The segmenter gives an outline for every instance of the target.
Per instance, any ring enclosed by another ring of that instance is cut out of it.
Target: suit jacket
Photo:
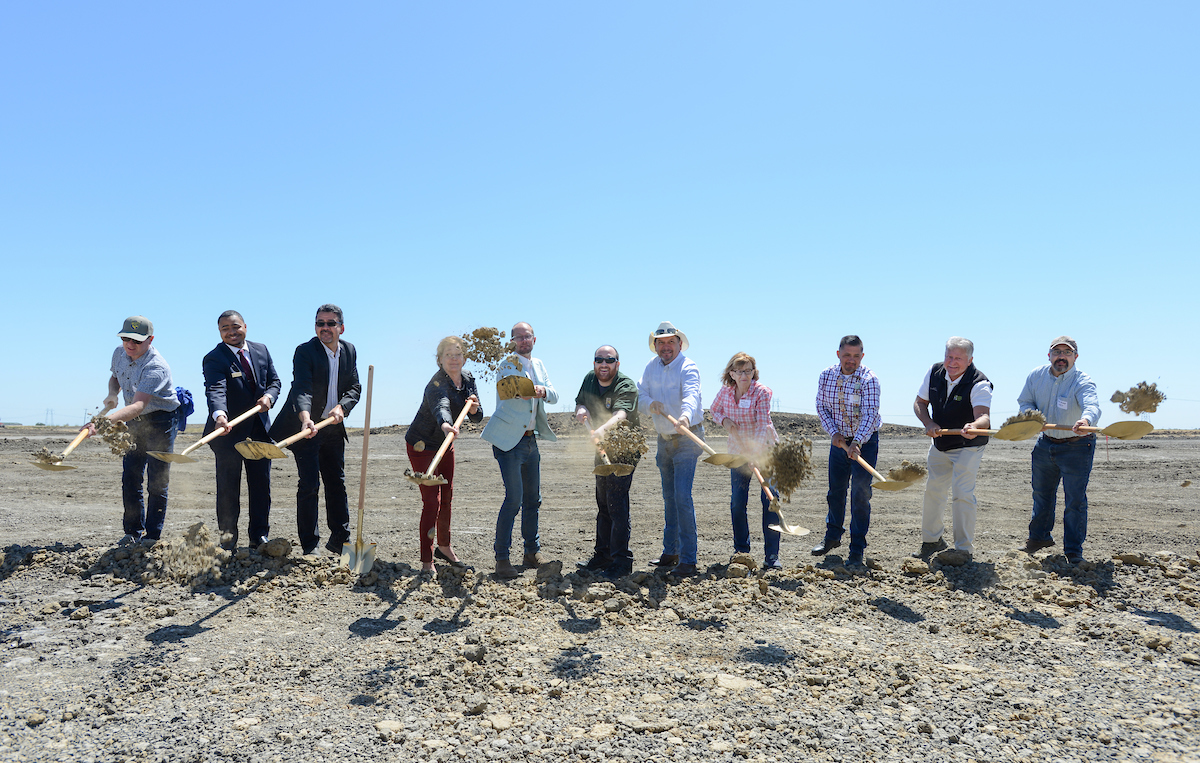
[[[550,381],[545,367],[539,359],[531,358],[531,378],[535,385],[543,385],[547,391],[546,399],[535,398],[528,400],[517,398],[501,401],[498,396],[495,410],[481,434],[481,438],[489,442],[504,452],[508,452],[518,444],[526,431],[532,415],[537,438],[552,441],[557,439],[549,426],[546,414],[546,405],[558,403],[558,395]],[[498,368],[498,379],[513,375],[525,376],[521,366],[508,363]]]
[[[264,394],[269,395],[273,403],[278,400],[281,392],[281,381],[265,344],[247,341],[251,369],[254,375],[253,384],[244,377],[240,361],[235,351],[223,342],[219,344],[203,358],[203,371],[208,413],[203,434],[209,434],[216,428],[212,416],[217,411],[224,411],[228,421],[253,407]],[[270,424],[266,411],[235,426],[231,433],[212,440],[213,448],[220,443],[229,447],[247,438],[256,439],[265,436]]]
[[[301,430],[299,411],[308,411],[314,423],[320,422],[327,400],[329,377],[329,360],[324,346],[316,336],[296,348],[293,359],[293,380],[286,403],[278,414],[270,430],[270,437],[277,442],[297,433]],[[353,345],[340,339],[337,394],[342,408],[347,416],[360,399],[361,387],[357,370],[356,351]],[[337,425],[341,430],[343,438],[347,438],[344,425]]]

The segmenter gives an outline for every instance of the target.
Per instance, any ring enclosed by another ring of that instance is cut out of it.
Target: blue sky
[[[0,228],[13,347],[0,380],[0,421],[77,423],[103,399],[117,331],[127,314],[147,314],[178,383],[202,395],[201,359],[218,341],[215,316],[228,307],[244,313],[252,339],[268,343],[287,387],[293,347],[311,337],[316,305],[340,303],[362,367],[376,365],[372,424],[409,423],[431,372],[437,339],[478,327],[533,323],[541,356],[565,402],[572,400],[597,344],[614,344],[635,379],[650,357],[646,335],[666,318],[688,333],[710,403],[725,362],[737,350],[752,353],[781,410],[812,413],[816,381],[844,333],[863,336],[867,363],[882,379],[884,420],[911,425],[916,386],[951,334],[976,341],[976,362],[996,383],[995,417],[1011,415],[1023,380],[1058,334],[1073,334],[1104,399],[1145,379],[1170,398],[1150,419],[1157,427],[1200,427],[1200,367],[1193,309],[1200,272],[1199,7],[1192,3],[575,3],[260,3],[181,4],[9,3],[0,8]],[[1102,424],[1128,418],[1106,401]]]

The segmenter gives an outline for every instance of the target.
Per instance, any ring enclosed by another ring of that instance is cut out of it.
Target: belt
[[[155,418],[171,417],[173,418],[177,416],[175,411],[156,410],[151,412],[142,414],[130,420],[130,422],[151,420]]]
[[[1090,433],[1088,434],[1064,438],[1056,438],[1046,435],[1042,436],[1051,443],[1056,444],[1066,444],[1073,443],[1091,438],[1094,438],[1094,434]]]
[[[681,436],[683,436],[677,433],[672,433],[668,434],[659,432],[658,436],[663,438],[669,441]],[[689,430],[694,432],[698,429],[702,429],[703,424],[698,424],[689,427]]]
[[[531,437],[535,436],[536,432],[536,430],[529,430],[525,431],[523,436],[527,437]]]

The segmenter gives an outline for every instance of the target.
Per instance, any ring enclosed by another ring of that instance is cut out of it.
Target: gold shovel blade
[[[497,379],[497,392],[499,400],[507,400],[519,397],[532,397],[536,394],[532,380],[524,376],[510,375]]]
[[[1016,441],[1029,439],[1038,435],[1043,429],[1043,424],[1035,420],[1030,420],[1013,423],[1003,426],[992,436],[997,439],[1011,441]]]
[[[788,524],[782,512],[779,500],[773,500],[770,505],[770,510],[779,516],[779,523],[770,525],[767,528],[778,532],[798,536],[808,535],[811,531],[798,525],[792,525]]]
[[[737,469],[749,463],[749,459],[744,456],[734,454],[720,453],[716,453],[705,458],[704,462],[721,466],[725,466],[731,469]]]
[[[599,476],[607,476],[611,475],[620,476],[627,476],[635,470],[633,465],[617,463],[619,464],[602,464],[595,467],[593,474]]]
[[[1113,438],[1124,440],[1132,440],[1139,439],[1154,430],[1153,426],[1150,422],[1144,421],[1124,421],[1114,423],[1101,430],[1100,433]]]
[[[148,451],[147,455],[151,456],[161,461],[172,463],[194,463],[198,461],[195,458],[179,453]]]
[[[76,469],[78,467],[62,463],[49,463],[38,461],[34,461],[33,464],[41,469],[49,471],[60,471]]]
[[[411,482],[424,486],[434,486],[447,484],[447,480],[441,476],[435,475],[430,476],[424,473],[415,473],[407,474],[404,476]]]
[[[340,563],[356,574],[363,575],[371,571],[375,561],[377,544],[358,541],[354,543],[347,542],[343,544]]]
[[[885,491],[892,492],[903,490],[914,484],[910,482],[886,480],[875,482],[870,486],[874,489],[877,489]]]
[[[264,458],[275,459],[288,458],[288,454],[274,444],[259,442],[248,439],[235,445],[236,450],[246,459],[257,460]]]

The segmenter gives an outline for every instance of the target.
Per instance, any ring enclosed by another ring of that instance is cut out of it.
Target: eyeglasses
[[[1073,356],[1076,353],[1072,350],[1064,350],[1052,349],[1049,354],[1053,357],[1060,357],[1065,358]]]
[[[464,355],[461,353],[448,353],[441,356],[446,360],[464,360]]]
[[[323,327],[336,327],[341,323],[338,321],[328,321],[317,320],[315,323],[316,327],[320,328]]]
[[[752,375],[755,371],[754,367],[749,369],[733,369],[730,373],[733,375]]]
[[[146,340],[138,340],[126,337],[122,337],[122,343],[127,342],[136,345],[140,346]]]
[[[525,341],[533,339],[534,335],[530,334],[524,335],[517,335],[513,334],[511,338],[515,341]]]
[[[613,364],[618,362],[618,358],[614,357],[606,357],[596,356],[593,361],[597,364]]]

